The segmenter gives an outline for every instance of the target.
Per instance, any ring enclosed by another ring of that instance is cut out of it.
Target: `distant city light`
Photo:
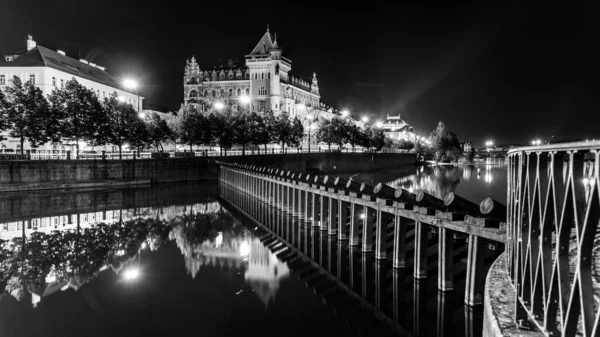
[[[137,115],[140,117],[138,118],[145,119],[146,115],[144,112],[141,112]]]
[[[223,242],[223,232],[218,232],[218,234],[215,240],[215,244],[218,249],[222,244]]]
[[[245,257],[249,255],[250,253],[250,246],[248,242],[247,241],[243,241],[240,245],[239,250],[241,256]]]
[[[381,128],[383,127],[383,122],[381,121],[377,121],[376,123],[376,127]]]
[[[343,117],[348,117],[349,113],[349,111],[347,110],[343,110],[342,109],[341,114]]]
[[[485,145],[488,147],[489,147],[493,146],[494,142],[491,140],[487,141],[486,141]]]
[[[138,84],[135,80],[131,79],[125,79],[123,82],[123,84],[126,88],[131,89],[137,89]]]
[[[224,109],[225,105],[221,102],[215,102],[214,104],[214,108],[219,111],[223,109]]]
[[[361,213],[360,217],[361,219],[365,219],[366,217],[365,213]]]
[[[543,142],[539,139],[536,139],[531,142],[533,146],[534,145],[541,145],[542,143]]]
[[[136,266],[125,271],[123,276],[125,280],[132,280],[136,279],[139,275],[139,270]]]
[[[141,246],[141,249],[145,249],[147,247],[147,243],[145,242],[143,242]]]
[[[367,116],[363,116],[361,119],[361,120],[363,123],[367,123],[369,119]]]
[[[251,101],[249,96],[245,95],[244,95],[240,97],[240,102],[244,104],[247,104],[251,102],[249,101]]]

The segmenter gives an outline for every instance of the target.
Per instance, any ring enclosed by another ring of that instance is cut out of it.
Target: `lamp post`
[[[249,107],[251,104],[251,100],[249,96],[245,95],[242,96],[241,95],[239,99],[242,104],[246,105],[247,110],[249,113]]]
[[[137,110],[139,117],[143,119],[145,118],[145,114],[142,113],[140,109],[140,101],[139,96],[138,85],[137,81],[136,81],[132,79],[124,79],[123,84],[126,88],[131,89],[135,89],[137,97]]]

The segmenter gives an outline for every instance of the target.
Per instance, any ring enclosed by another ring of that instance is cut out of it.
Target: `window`
[[[233,94],[233,93],[232,89],[229,89],[228,92],[228,96],[232,96]]]
[[[265,111],[265,101],[259,101],[259,105],[258,109],[260,112]]]
[[[193,91],[190,91],[189,97],[193,98],[198,97],[198,94],[196,90],[191,90]]]
[[[205,89],[204,93],[204,97],[208,97],[208,93]]]
[[[240,96],[241,94],[241,89],[238,88],[237,91],[237,96]]]
[[[267,79],[270,79],[270,73],[267,73]]]
[[[264,80],[264,73],[261,73],[261,79]]]
[[[61,88],[64,88],[64,80],[62,79],[60,80]]]
[[[56,87],[56,77],[52,77],[52,86]]]
[[[5,85],[6,83],[6,79],[5,75],[0,75],[0,85]]]
[[[220,97],[224,97],[224,90],[222,89],[220,89]]]
[[[216,95],[216,94],[215,90],[212,90],[212,97],[215,97]]]
[[[246,88],[245,94],[248,95],[249,95],[249,88]]]
[[[34,75],[30,75],[29,78],[29,82],[32,84],[36,84],[36,76]]]
[[[258,95],[261,96],[267,95],[267,91],[264,86],[261,86],[259,90]]]

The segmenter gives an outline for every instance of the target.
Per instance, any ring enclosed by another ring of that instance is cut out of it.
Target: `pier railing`
[[[508,211],[507,241],[508,269],[518,297],[515,321],[532,323],[549,336],[598,336],[600,315],[598,308],[600,283],[599,219],[600,215],[599,180],[599,162],[600,142],[581,142],[514,149],[509,152]]]
[[[506,241],[506,207],[497,201],[488,198],[479,205],[451,193],[442,200],[422,192],[416,195],[402,188],[396,189],[380,183],[374,187],[351,180],[255,166],[223,162],[216,162],[220,165],[219,180],[246,194],[292,215],[303,219],[313,227],[317,227],[340,240],[347,240],[350,246],[360,247],[362,253],[373,253],[376,260],[392,259],[394,268],[406,268],[408,259],[412,257],[413,275],[416,280],[427,277],[427,270],[429,245],[428,234],[430,230],[437,232],[438,270],[438,289],[443,292],[454,288],[454,250],[453,237],[466,237],[468,248],[466,275],[465,303],[470,306],[482,304],[485,275],[483,250],[486,243],[492,246],[501,245]],[[409,229],[414,239],[413,256],[407,256],[407,240]],[[388,256],[388,237],[393,237],[391,256]]]

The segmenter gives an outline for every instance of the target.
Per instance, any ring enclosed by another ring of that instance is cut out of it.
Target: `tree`
[[[234,133],[231,127],[231,116],[228,114],[211,114],[207,117],[209,122],[211,131],[211,140],[217,143],[220,147],[221,155],[223,150],[223,149],[227,150],[231,148],[233,144]]]
[[[231,127],[233,130],[233,141],[234,143],[242,146],[242,155],[245,155],[245,149],[247,145],[251,142],[253,130],[250,126],[250,119],[248,114],[244,113],[240,113],[233,116],[231,119],[232,124]]]
[[[208,144],[211,139],[211,132],[209,122],[205,116],[201,114],[198,113],[194,114],[189,114],[184,117],[183,122],[181,128],[181,141],[185,144],[190,146],[190,152],[192,152],[192,146],[195,145]]]
[[[338,135],[336,135],[334,128],[330,120],[326,120],[321,123],[315,135],[318,142],[322,142],[328,144],[329,150],[331,149],[331,144],[336,142]]]
[[[36,147],[49,141],[58,141],[58,134],[54,128],[58,125],[53,119],[48,102],[44,97],[40,89],[30,82],[28,82],[23,85],[18,76],[15,76],[11,85],[6,88],[6,96],[4,105],[5,113],[5,120],[10,131],[10,136],[20,139],[21,154],[23,154],[25,140],[29,141],[32,147]]]
[[[61,137],[66,140],[75,142],[76,148],[76,155],[78,158],[79,152],[79,141],[85,141],[93,145],[99,145],[106,144],[109,138],[106,132],[108,123],[108,116],[106,116],[102,107],[95,93],[91,90],[83,86],[74,78],[66,82],[64,88],[54,90],[49,97],[52,109],[57,118],[59,125],[58,129]]]
[[[301,121],[296,117],[291,121],[291,126],[289,138],[287,142],[288,146],[298,147],[300,145],[304,135],[304,128]]]
[[[126,140],[131,146],[131,148],[137,149],[139,154],[139,149],[145,147],[149,142],[149,134],[148,129],[146,125],[140,118],[134,120],[130,130],[130,134],[127,136]]]
[[[282,112],[280,115],[276,116],[274,126],[273,124],[274,138],[277,142],[281,144],[282,152],[285,148],[285,144],[289,141],[291,133],[291,124],[287,113]]]
[[[354,151],[356,145],[362,145],[366,143],[366,135],[356,124],[349,122],[346,128],[345,141],[351,145]]]
[[[382,129],[375,129],[371,128],[368,133],[369,147],[373,148],[377,151],[379,151],[386,145],[385,140],[385,135]]]
[[[156,151],[158,152],[160,147],[162,150],[162,142],[167,140],[172,139],[172,134],[165,120],[161,118],[158,114],[152,113],[149,117],[146,127],[148,131],[148,142],[156,147]]]
[[[265,154],[267,150],[267,144],[274,141],[278,141],[278,134],[277,136],[278,128],[278,119],[274,116],[273,112],[269,110],[264,113],[262,117],[264,122],[265,127],[268,137],[263,137],[264,142]]]
[[[265,153],[267,152],[266,148],[267,144],[271,141],[271,134],[267,125],[266,119],[259,115],[254,112],[252,112],[249,117],[249,121],[250,127],[253,131],[251,136],[250,143],[257,146],[264,144],[265,146]],[[260,154],[260,147],[259,152]]]
[[[8,107],[7,103],[6,98],[2,90],[0,90],[0,141],[4,141],[3,132],[7,130],[9,126],[8,115],[7,111]]]
[[[435,129],[431,132],[430,137],[434,151],[434,158],[436,161],[445,162],[453,160],[459,160],[457,155],[460,151],[460,145],[459,141],[457,137],[454,133],[448,131],[444,123],[440,121]]]
[[[137,121],[139,121],[138,115],[137,113],[131,104],[127,104],[119,101],[115,92],[104,100],[103,104],[103,108],[108,121],[107,125],[108,127],[106,132],[108,136],[108,142],[118,146],[119,150],[119,159],[122,159],[122,147],[132,133]]]

